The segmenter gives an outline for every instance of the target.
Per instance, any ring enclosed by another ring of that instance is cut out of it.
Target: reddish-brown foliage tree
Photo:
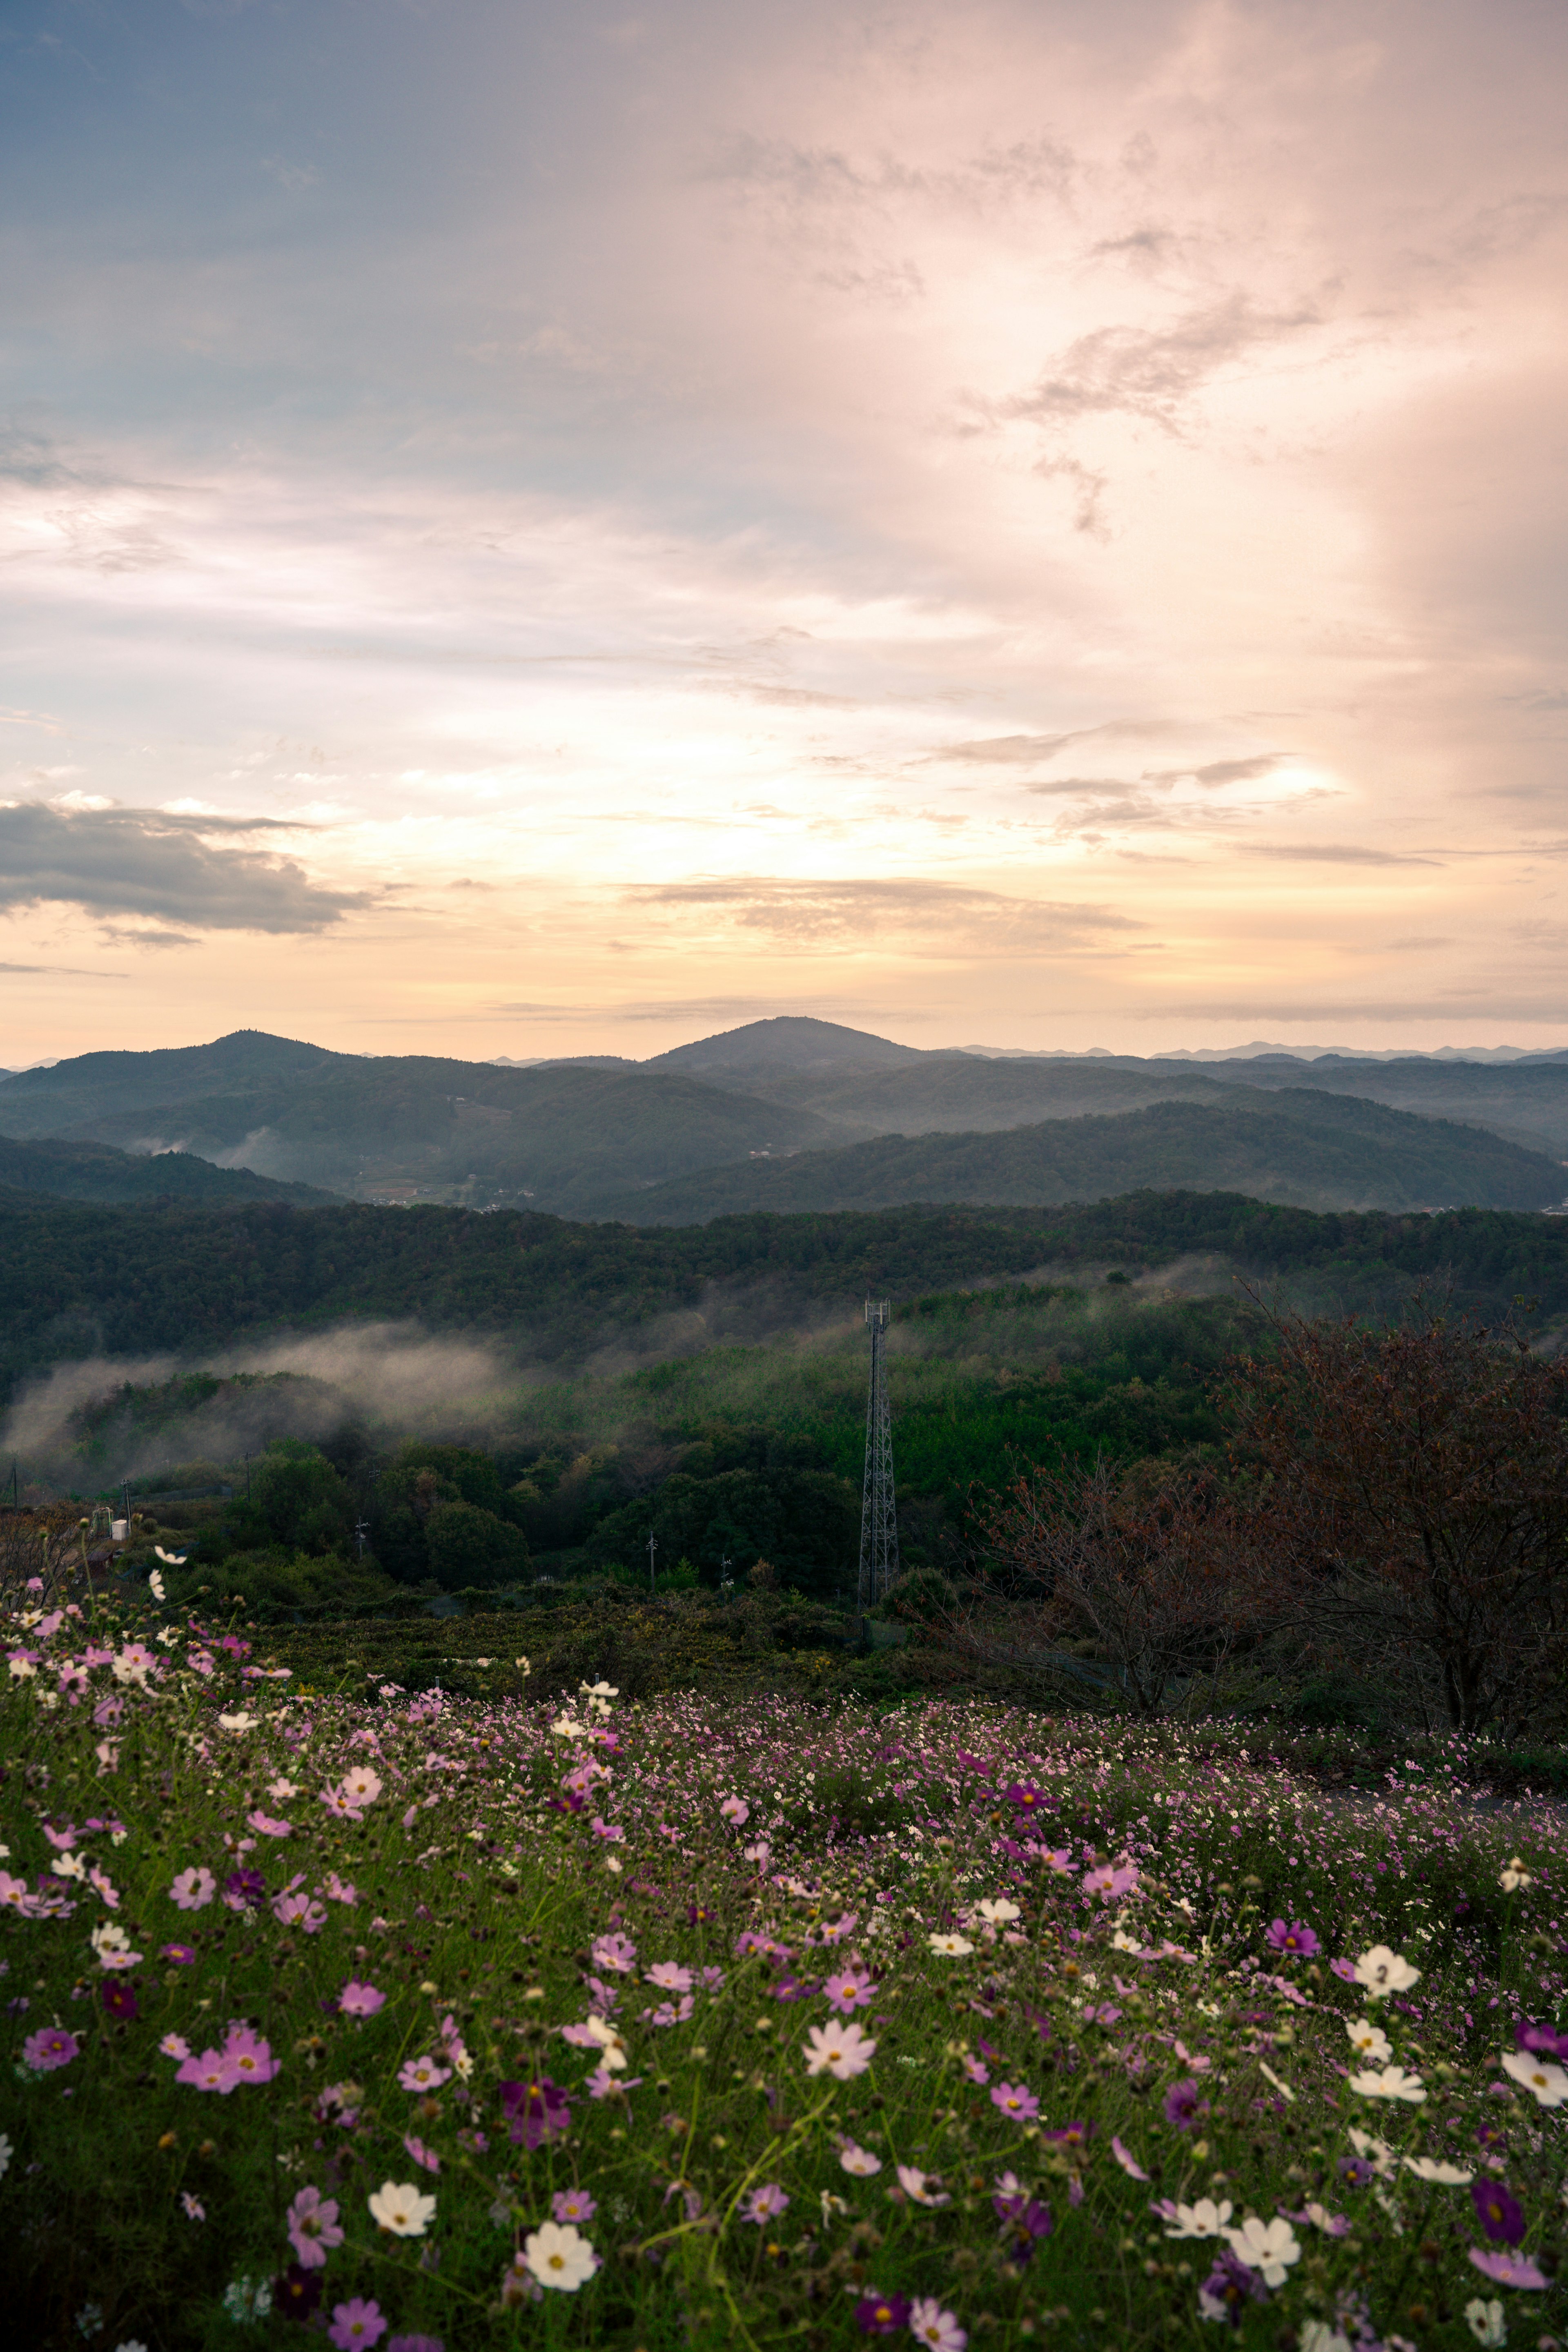
[[[1279,1615],[1283,1594],[1252,1540],[1252,1528],[1206,1475],[1176,1473],[1152,1482],[1146,1473],[1112,1469],[1100,1459],[1090,1470],[1074,1466],[1053,1475],[1020,1475],[984,1517],[985,1548],[1007,1594],[1006,1619],[1010,1650],[1044,1663],[1053,1644],[1088,1636],[1137,1714],[1156,1714],[1173,1684],[1198,1674],[1213,1675]]]
[[[1272,1316],[1273,1353],[1233,1363],[1219,1391],[1239,1459],[1259,1480],[1253,1548],[1289,1562],[1298,1580],[1297,1612],[1326,1645],[1438,1690],[1451,1727],[1468,1735],[1492,1725],[1515,1731],[1550,1701],[1563,1668],[1568,1566],[1568,1364],[1538,1359],[1513,1329],[1491,1330],[1422,1308],[1402,1328],[1380,1329]]]

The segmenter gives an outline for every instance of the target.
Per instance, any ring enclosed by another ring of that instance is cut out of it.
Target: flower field
[[[325,2339],[336,2347],[847,2346],[1257,2346],[1314,2352],[1557,2342],[1564,2213],[1563,1822],[1529,1801],[1487,1815],[1442,1771],[1397,1776],[1379,1801],[1351,1804],[1125,1724],[928,1700],[896,1707],[675,1695],[628,1706],[605,1683],[552,1706],[373,1687],[366,1700],[304,1696],[236,1629],[51,1606],[39,1595],[5,1619],[0,1880],[7,2035],[0,2148],[15,2340],[94,2352]]]

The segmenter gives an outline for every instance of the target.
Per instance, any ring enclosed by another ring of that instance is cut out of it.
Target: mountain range
[[[378,1202],[529,1207],[563,1216],[667,1223],[752,1208],[868,1207],[904,1201],[1038,1202],[1108,1197],[1142,1185],[1232,1190],[1313,1208],[1555,1207],[1568,1190],[1568,1059],[1480,1063],[1417,1055],[1390,1061],[1262,1053],[1230,1061],[922,1050],[824,1021],[787,1015],[684,1045],[643,1062],[589,1055],[527,1065],[343,1054],[250,1030],[191,1048],[94,1053],[0,1077],[0,1185],[72,1199],[318,1200],[325,1193]]]

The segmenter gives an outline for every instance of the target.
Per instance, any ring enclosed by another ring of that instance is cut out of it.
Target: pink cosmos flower
[[[1030,2121],[1039,2114],[1039,2098],[1026,2086],[999,2083],[990,2093],[991,2101],[1002,2113],[1019,2122]]]
[[[896,2167],[900,2189],[913,2201],[931,2210],[939,2209],[951,2202],[951,2196],[940,2189],[940,2177],[927,2174],[918,2168],[901,2165]]]
[[[990,2081],[989,2069],[981,2059],[971,2055],[964,2058],[963,2063],[964,2073],[971,2081],[979,2085],[984,2085]]]
[[[323,1906],[302,1893],[284,1893],[275,1899],[271,1906],[275,1916],[281,1925],[298,1927],[306,1934],[316,1934],[325,1926],[327,1915]]]
[[[22,2050],[23,2062],[27,2068],[35,2072],[55,2071],[71,2063],[79,2053],[79,2045],[75,2035],[57,2027],[39,2029],[25,2040]]]
[[[1489,2279],[1514,2289],[1544,2289],[1548,2282],[1543,2273],[1530,2258],[1501,2248],[1488,2252],[1473,2246],[1467,2250],[1469,2262]]]
[[[405,2135],[403,2143],[406,2151],[414,2162],[433,2174],[438,2174],[441,2169],[440,2160],[437,2155],[417,2137]]]
[[[237,2087],[238,2078],[226,2053],[210,2048],[196,2056],[188,2056],[176,2071],[175,2082],[226,2096]]]
[[[358,1808],[372,1803],[380,1796],[384,1785],[379,1775],[367,1766],[360,1765],[353,1768],[344,1775],[342,1786],[351,1803]]]
[[[782,2213],[792,2202],[789,2195],[779,2183],[767,2183],[750,2192],[743,2198],[738,2210],[740,2220],[762,2227],[771,2219]]]
[[[1149,2177],[1137,2162],[1120,2137],[1114,2136],[1111,2142],[1112,2152],[1123,2170],[1133,2179],[1147,2184]]]
[[[182,2204],[187,2219],[195,2222],[205,2221],[206,2216],[205,2208],[198,2199],[187,2191],[182,2191]]]
[[[629,1974],[633,1972],[637,1958],[637,1947],[633,1941],[617,1931],[596,1938],[590,1948],[595,1967],[616,1974]]]
[[[855,2079],[868,2069],[877,2047],[876,2038],[866,2037],[858,2024],[808,2028],[808,2042],[801,2047],[806,2060],[808,2075],[815,2076],[826,2071],[840,2081]]]
[[[406,2062],[399,2071],[398,2081],[402,2087],[410,2092],[426,2092],[438,2088],[450,2079],[451,2069],[441,2067],[433,2057],[425,2056]]]
[[[171,2032],[163,2037],[159,2045],[161,2054],[183,2062],[191,2056],[189,2046],[184,2038],[176,2032]]]
[[[751,1809],[749,1803],[739,1796],[731,1795],[723,1801],[720,1808],[721,1817],[738,1827],[743,1826],[750,1820]]]
[[[291,1825],[287,1821],[272,1818],[258,1808],[247,1815],[247,1822],[258,1834],[276,1838],[283,1838],[291,1834]]]
[[[346,1906],[353,1906],[358,1900],[357,1890],[352,1883],[345,1883],[335,1871],[329,1873],[325,1891],[328,1897],[331,1900]]]
[[[593,2219],[597,2210],[596,2201],[585,2189],[573,2189],[555,2193],[552,2200],[552,2216],[559,2224],[584,2224]]]
[[[171,1898],[182,1911],[191,1911],[204,1907],[211,1902],[216,1892],[216,1879],[205,1867],[192,1867],[176,1876],[169,1890]]]
[[[1116,1899],[1130,1892],[1139,1884],[1139,1874],[1136,1866],[1131,1864],[1107,1864],[1085,1874],[1081,1881],[1084,1892],[1097,1895],[1107,1900]]]
[[[286,2231],[299,2263],[307,2270],[325,2266],[328,2251],[342,2244],[345,2236],[339,2223],[339,2205],[335,2200],[324,2200],[317,2187],[308,2186],[299,2190],[286,2214]]]
[[[965,2352],[967,2336],[952,2313],[942,2309],[935,2297],[923,2297],[912,2301],[908,2323],[910,2333],[917,2342],[930,2347],[930,2352]]]
[[[268,2042],[259,2036],[247,2024],[230,2025],[225,2041],[224,2056],[233,2072],[236,2084],[265,2084],[281,2072],[281,2061],[273,2057]]]
[[[844,1969],[829,1975],[821,1989],[832,2005],[845,2014],[851,2014],[857,2008],[868,2006],[876,1996],[876,1990],[870,1979],[863,1969],[856,1968]]]
[[[645,1972],[645,1980],[662,1990],[683,1994],[690,1990],[693,1980],[691,1971],[673,1962],[658,1963]]]
[[[695,2006],[694,1997],[689,1993],[682,1996],[679,2005],[666,2001],[651,2011],[643,2011],[643,2019],[656,2027],[668,2027],[688,2021],[694,2013]]]
[[[332,2324],[328,2332],[329,2339],[339,2352],[359,2352],[359,2347],[374,2346],[387,2330],[388,2324],[375,2301],[355,2297],[334,2307]]]
[[[341,2014],[357,2017],[368,2017],[375,2014],[384,2006],[386,1996],[373,1986],[356,1979],[351,1979],[340,1996],[338,2004]]]

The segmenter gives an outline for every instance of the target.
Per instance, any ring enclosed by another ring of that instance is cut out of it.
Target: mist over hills
[[[711,1217],[723,1206],[943,1199],[1043,1202],[1113,1194],[1145,1183],[1232,1188],[1317,1206],[1555,1205],[1568,1185],[1555,1161],[1568,1157],[1568,1060],[1473,1063],[1417,1056],[1389,1062],[1263,1055],[1235,1062],[922,1050],[808,1016],[779,1016],[678,1047],[640,1063],[592,1055],[524,1064],[340,1053],[250,1030],[192,1048],[93,1054],[0,1077],[0,1136],[35,1145],[110,1148],[124,1160],[37,1160],[0,1173],[0,1183],[81,1198],[153,1198],[174,1190],[220,1207],[246,1180],[391,1204],[516,1205],[576,1217]]]

